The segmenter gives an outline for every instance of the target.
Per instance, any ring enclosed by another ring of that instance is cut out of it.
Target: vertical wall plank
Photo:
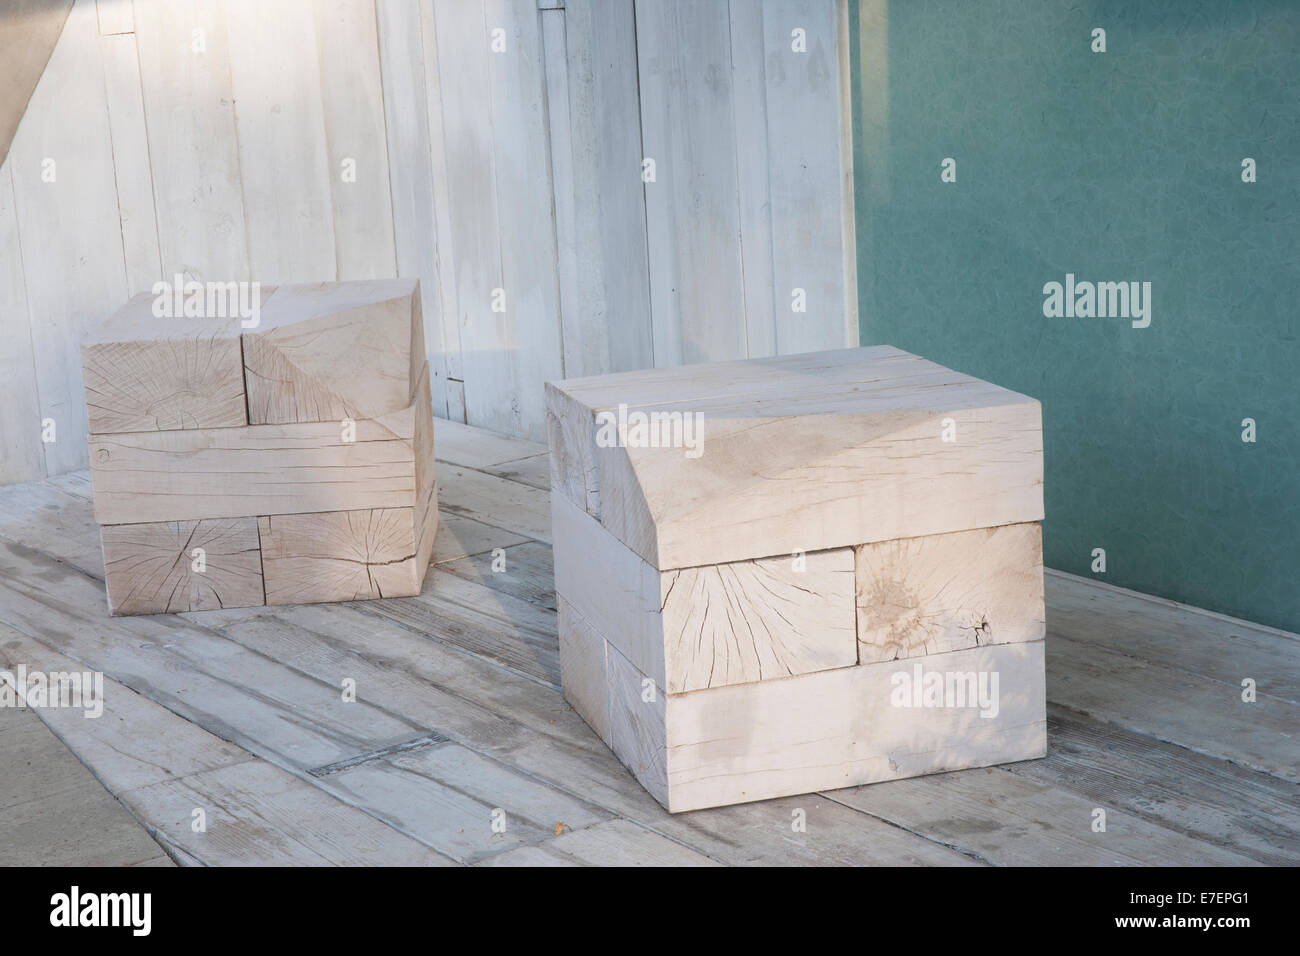
[[[644,152],[657,161],[657,182],[645,186],[656,363],[663,366],[745,356],[746,343],[732,85],[728,5],[720,3],[641,3],[636,6]]]
[[[311,0],[278,0],[270,4],[255,0],[227,0],[232,88],[236,104],[235,112],[252,278],[271,283],[332,280],[336,277],[332,206],[321,92],[321,78]]]
[[[10,160],[6,159],[0,167],[0,342],[0,385],[4,392],[0,399],[0,484],[28,481],[44,475],[44,463],[40,435],[40,412],[21,247],[19,237]]]
[[[434,272],[438,286],[439,304],[444,320],[441,324],[442,346],[448,379],[447,399],[448,418],[465,422],[463,374],[456,291],[453,266],[455,251],[451,228],[450,207],[450,184],[447,171],[439,59],[437,49],[437,32],[432,3],[422,3],[420,7],[420,21],[422,29],[422,52],[425,65],[426,95],[434,208],[435,245]]]
[[[492,55],[483,0],[434,0],[447,178],[454,186],[450,196],[449,216],[454,255],[453,270],[443,278],[455,282],[467,423],[503,432],[520,433],[519,387],[509,353],[518,345],[513,339],[510,314],[491,311],[493,290],[503,287],[497,205],[492,80],[488,57]],[[514,306],[517,290],[506,290],[508,310]],[[503,135],[520,135],[504,129]]]
[[[558,232],[565,234],[570,248],[561,248],[562,319],[567,377],[651,367],[655,360],[650,304],[645,199],[640,173],[642,159],[635,20],[632,0],[568,0],[564,9],[543,13],[543,23],[553,25],[547,37],[548,103],[551,115],[553,169]]]
[[[503,287],[506,291],[507,359],[515,392],[507,397],[513,414],[505,430],[540,441],[546,441],[545,416],[541,402],[544,382],[564,377],[563,368],[552,188],[548,142],[541,23],[535,0],[486,0],[486,25],[505,30],[506,51],[489,55],[494,161]]]
[[[230,281],[250,279],[241,179],[228,50],[225,0],[192,0],[188,2],[159,2],[148,0],[135,7],[135,25],[153,176],[163,274],[168,278],[184,272],[199,280]]]
[[[100,37],[99,44],[104,66],[104,78],[111,135],[128,296],[147,291],[162,276],[153,184],[135,36],[128,31]],[[101,32],[104,21],[104,1],[99,1]]]
[[[844,189],[840,138],[839,5],[828,0],[763,0],[762,11],[764,33],[769,173],[777,343],[777,351],[783,354],[846,347],[846,310],[850,307],[844,284],[843,214],[851,215],[851,193]],[[792,289],[805,289],[807,313],[791,312]],[[805,31],[806,53],[792,50],[792,30]]]
[[[134,32],[134,22],[132,6],[132,0],[96,0],[98,31],[101,36],[127,35]]]
[[[644,2],[634,5],[643,160],[654,163],[654,180],[643,185],[647,226],[647,249],[654,359],[656,367],[680,365],[684,361],[680,324],[675,228],[670,180],[665,179],[669,160],[667,135],[672,126],[670,84],[673,80],[677,50],[674,38],[676,24],[667,5]]]
[[[327,159],[326,165],[332,206],[337,278],[341,279],[392,278],[397,272],[383,99],[375,9],[373,3],[354,0],[317,0],[312,5],[315,21]],[[354,163],[355,181],[343,181],[345,159]]]
[[[770,356],[777,352],[776,310],[782,303],[776,292],[773,275],[773,234],[771,200],[769,188],[768,112],[766,93],[765,54],[762,8],[750,0],[730,0],[730,47],[735,93],[735,119],[741,253],[742,251],[747,350],[748,357]],[[788,295],[783,304],[789,313]]]
[[[35,90],[15,136],[9,158],[26,283],[33,352],[42,416],[55,419],[58,440],[43,445],[47,474],[56,474],[86,466],[86,418],[78,348],[87,326],[121,304],[127,296],[121,230],[114,178],[113,158],[94,0],[78,0],[69,14],[63,33]],[[53,161],[54,182],[43,179],[47,161]],[[68,104],[76,104],[73,121]]]
[[[443,315],[435,266],[437,254],[435,237],[433,184],[431,180],[427,96],[419,7],[408,0],[377,0],[376,6],[398,275],[420,279],[426,349],[430,355],[431,393],[434,414],[447,417],[447,360],[436,344],[444,341],[442,326],[455,318]]]
[[[571,101],[570,78],[571,61],[584,60],[584,67],[574,67],[578,86],[583,72],[590,73],[589,57],[579,35],[575,33],[575,49],[569,49],[566,37],[566,11],[561,7],[541,10],[543,59],[547,101],[548,137],[551,152],[552,190],[554,198],[557,268],[565,377],[583,374],[579,369],[600,364],[595,357],[587,358],[588,352],[597,352],[596,344],[585,339],[579,290],[585,277],[579,275],[577,252],[576,190],[574,140],[582,136],[573,130],[579,121],[574,111],[581,108]]]

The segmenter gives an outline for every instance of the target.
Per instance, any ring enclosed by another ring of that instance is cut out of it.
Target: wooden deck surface
[[[544,447],[438,420],[436,436],[442,517],[434,560],[420,597],[348,604],[238,609],[137,618],[109,618],[88,478],[83,472],[0,489],[0,667],[105,672],[105,714],[97,721],[70,710],[35,711],[180,864],[674,865],[763,864],[1091,865],[1300,863],[1300,638],[1052,571],[1047,574],[1049,754],[1046,759],[670,816],[644,791],[561,697],[552,580],[547,462]],[[0,811],[0,864],[22,856],[23,827],[6,827]],[[7,772],[26,772],[0,736],[0,763]],[[1257,681],[1257,701],[1242,702],[1242,679]],[[192,827],[196,808],[206,813],[206,833]],[[1105,832],[1093,831],[1096,809],[1105,809]],[[343,701],[346,681],[355,682],[356,701]],[[505,571],[492,571],[494,552],[505,557]]]

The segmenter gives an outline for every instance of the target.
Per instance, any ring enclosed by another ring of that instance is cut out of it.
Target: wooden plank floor
[[[439,420],[436,433],[442,520],[432,567],[419,597],[350,604],[238,609],[138,618],[108,618],[99,545],[85,473],[0,489],[0,667],[101,670],[106,675],[105,714],[95,721],[63,709],[36,712],[182,865],[250,864],[594,865],[843,864],[986,865],[1297,864],[1300,860],[1300,649],[1298,637],[1051,571],[1047,578],[1049,756],[1041,760],[670,816],[644,792],[559,695],[545,448]],[[22,857],[22,832],[0,821],[0,860]],[[0,735],[0,766],[23,773]],[[1242,702],[1242,679],[1257,681],[1257,701]],[[1098,809],[1105,811],[1106,831],[1093,831]]]

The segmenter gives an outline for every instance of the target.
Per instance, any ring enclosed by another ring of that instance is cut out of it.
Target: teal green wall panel
[[[867,0],[850,3],[861,342],[892,344],[1042,400],[1045,444],[1045,557],[1049,566],[1290,630],[1300,630],[1300,153],[1300,2],[1130,2]],[[1046,318],[1043,287],[1069,273],[1081,280],[1151,282],[1150,326],[1136,329],[1124,318]],[[1092,549],[1106,549],[1107,573],[1091,573]],[[1105,28],[1107,52],[1090,51],[1092,29]],[[941,161],[956,161],[956,183],[941,183]],[[1241,181],[1245,156],[1257,162],[1257,183]],[[1244,418],[1256,420],[1257,442],[1242,442]]]

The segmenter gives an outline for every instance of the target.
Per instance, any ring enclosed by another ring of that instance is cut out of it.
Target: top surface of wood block
[[[279,287],[264,305],[261,325],[243,334],[243,357],[250,424],[277,424],[377,417],[404,408],[413,398],[425,361],[418,280],[390,279],[291,285]]]
[[[291,284],[276,287],[274,295],[266,300],[263,308],[262,323],[253,333],[291,325],[325,315],[362,309],[397,300],[407,300],[417,292],[418,280],[410,278],[395,278]]]
[[[279,285],[258,283],[259,322],[253,329],[242,328],[239,315],[233,313],[241,302],[248,303],[252,292],[251,286],[241,294],[237,283],[214,283],[212,287],[222,286],[212,304],[232,314],[221,316],[155,315],[154,304],[158,297],[149,292],[137,294],[119,309],[89,330],[83,341],[84,346],[111,343],[184,340],[201,333],[224,338],[235,338],[246,332],[259,332],[291,325],[324,315],[367,307],[414,295],[418,287],[418,279],[396,278]],[[182,307],[188,295],[183,289],[180,297]]]
[[[964,405],[1030,402],[1035,400],[951,369],[889,345],[866,347],[625,372],[549,383],[594,410],[616,409],[620,404],[643,409],[688,405],[695,411],[735,414],[738,405],[763,401],[764,413],[800,415],[823,411],[886,412],[903,408],[947,408],[956,400]],[[828,396],[852,394],[852,403],[823,401]]]
[[[655,567],[665,570],[1042,519],[1041,417],[1038,401],[889,346],[872,347],[625,373],[547,384],[554,492],[565,494]]]
[[[182,289],[180,314],[155,315],[155,303],[160,298],[149,292],[140,293],[130,298],[123,306],[103,320],[90,328],[82,341],[83,349],[103,344],[183,341],[197,337],[237,339],[242,332],[237,310],[241,302],[251,304],[252,288],[247,288],[241,301],[238,283],[223,284],[218,298],[214,284],[213,303],[228,315],[183,315],[185,296]],[[276,285],[258,284],[258,309],[262,310],[277,289]],[[208,298],[205,286],[203,306],[206,312]],[[173,310],[177,302],[168,304]]]

